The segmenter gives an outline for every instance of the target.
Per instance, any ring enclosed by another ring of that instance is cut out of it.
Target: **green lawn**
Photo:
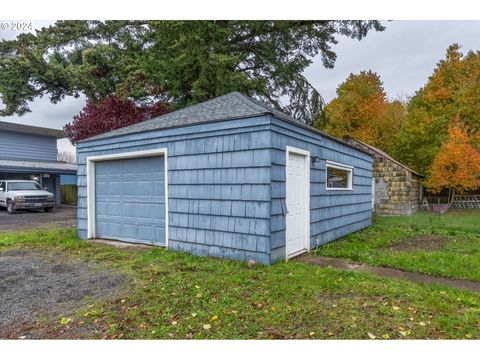
[[[132,290],[121,299],[91,303],[88,307],[75,314],[61,314],[73,318],[68,325],[60,325],[60,318],[44,319],[45,323],[78,328],[93,326],[100,330],[93,337],[205,339],[324,338],[366,339],[371,338],[480,338],[480,295],[433,285],[421,285],[395,280],[388,280],[361,273],[350,273],[293,262],[249,268],[244,263],[217,259],[196,257],[161,249],[134,252],[102,246],[94,246],[78,240],[73,231],[66,229],[8,234],[0,234],[0,251],[13,248],[38,247],[54,248],[68,256],[94,261],[104,266],[129,273],[132,278]]]
[[[397,226],[403,226],[407,225],[414,229],[417,228],[425,228],[432,232],[439,230],[449,231],[450,233],[454,235],[458,232],[471,233],[476,235],[480,235],[480,210],[472,209],[470,210],[453,210],[449,211],[445,214],[422,212],[409,216],[378,217],[376,221],[384,225]]]
[[[380,265],[452,278],[467,279],[480,281],[480,212],[471,212],[469,213],[450,213],[442,216],[421,214],[408,217],[379,217],[374,220],[374,225],[367,229],[347,236],[340,240],[323,246],[316,252],[322,255],[346,258],[356,262],[363,262],[372,265]],[[426,249],[422,248],[422,239],[439,239],[442,243],[440,247]],[[406,249],[400,245],[414,241],[420,246]]]

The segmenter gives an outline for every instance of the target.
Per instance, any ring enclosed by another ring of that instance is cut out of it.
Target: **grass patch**
[[[105,302],[95,302],[75,315],[63,315],[72,319],[67,326],[59,324],[60,319],[51,320],[59,327],[94,327],[98,330],[91,337],[125,338],[226,339],[315,338],[368,339],[370,334],[378,338],[480,338],[480,295],[433,285],[419,285],[401,281],[383,279],[362,273],[350,273],[293,262],[249,268],[244,263],[219,259],[205,258],[159,249],[136,252],[90,244],[77,240],[73,230],[49,230],[0,235],[0,250],[13,248],[38,247],[54,248],[66,255],[97,262],[104,266],[122,270],[132,274],[133,291],[123,298]]]
[[[380,217],[376,218],[377,222],[384,225],[388,225],[393,227],[404,226],[408,226],[414,229],[427,229],[432,232],[441,231],[446,231],[455,234],[456,232],[471,233],[476,235],[480,235],[480,210],[472,209],[468,210],[451,210],[444,214],[424,212],[419,212],[411,216],[402,216]]]
[[[469,215],[455,213],[441,216],[420,214],[409,217],[380,217],[375,219],[374,225],[367,229],[347,236],[342,239],[323,246],[318,249],[318,254],[329,256],[340,257],[377,266],[385,266],[439,276],[480,281],[480,213]],[[429,249],[421,244],[422,239],[426,242],[436,238],[443,243],[437,247],[433,246]],[[410,242],[414,244],[416,240],[419,247],[412,246],[408,249],[402,247],[403,244]]]

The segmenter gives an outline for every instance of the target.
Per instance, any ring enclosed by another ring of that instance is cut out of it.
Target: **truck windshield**
[[[12,183],[8,183],[8,191],[31,190],[42,190],[41,186],[38,183],[34,182],[10,182]]]

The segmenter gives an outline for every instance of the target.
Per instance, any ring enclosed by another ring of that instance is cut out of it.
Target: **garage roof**
[[[239,92],[232,92],[222,96],[157,117],[82,140],[80,142],[96,140],[130,134],[170,128],[180,127],[211,122],[229,120],[267,115],[271,115],[277,118],[294,124],[320,134],[333,140],[360,151],[369,155],[368,152],[364,151],[304,123],[282,112],[275,109],[263,102],[247,96]]]

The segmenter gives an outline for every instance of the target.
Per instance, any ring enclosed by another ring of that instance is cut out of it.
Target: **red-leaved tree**
[[[169,107],[167,103],[159,102],[148,105],[137,105],[134,101],[122,99],[115,96],[110,96],[98,102],[89,99],[84,107],[79,114],[75,115],[72,122],[64,126],[64,131],[69,140],[73,144],[83,139],[87,138],[130,125],[158,116],[165,114],[169,112]]]

